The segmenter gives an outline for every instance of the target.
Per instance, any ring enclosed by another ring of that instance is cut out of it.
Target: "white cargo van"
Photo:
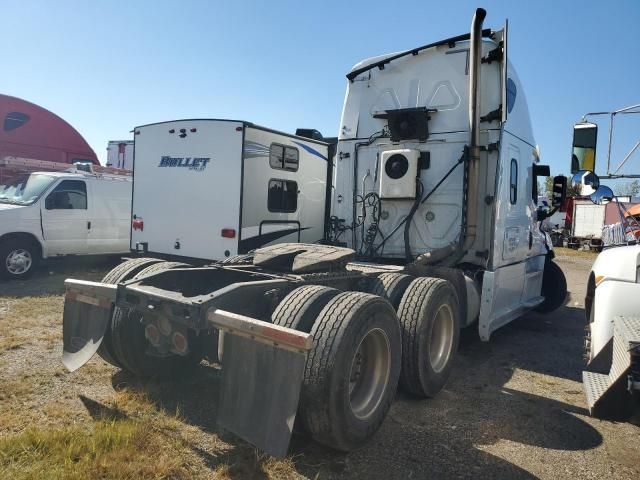
[[[126,175],[104,175],[75,169],[62,172],[36,172],[16,178],[7,184],[0,186],[0,277],[15,279],[25,278],[32,274],[40,259],[60,255],[113,254],[129,252],[131,190],[132,186],[131,178]]]

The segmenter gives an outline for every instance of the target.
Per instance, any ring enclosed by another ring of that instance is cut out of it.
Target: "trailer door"
[[[600,239],[602,235],[602,230],[604,223],[606,205],[599,205],[583,203],[575,203],[575,206],[573,222],[573,236],[580,238],[591,238]]]
[[[131,247],[139,250],[145,247],[149,252],[162,254],[213,260],[219,260],[237,253],[241,175],[241,160],[243,129],[242,122],[211,120],[183,120],[143,126],[135,129],[134,174],[132,216],[136,220],[132,224]]]

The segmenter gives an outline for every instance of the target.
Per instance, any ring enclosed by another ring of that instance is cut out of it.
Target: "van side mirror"
[[[597,142],[597,132],[598,128],[596,124],[585,122],[574,125],[571,164],[571,173],[574,174],[581,170],[595,171],[596,146]]]
[[[553,177],[553,185],[551,203],[552,208],[560,208],[566,198],[567,188],[567,177],[561,175]]]

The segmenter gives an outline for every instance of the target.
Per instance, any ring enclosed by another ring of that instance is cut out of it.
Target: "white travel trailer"
[[[132,217],[131,249],[142,253],[210,260],[220,260],[276,242],[316,242],[323,239],[327,181],[328,145],[324,142],[272,130],[242,121],[205,119],[201,120],[179,120],[136,127]]]
[[[107,151],[107,159],[106,166],[109,167],[132,170],[133,166],[134,146],[134,140],[115,140],[108,142]]]
[[[552,246],[538,225],[548,212],[537,212],[537,175],[548,175],[548,167],[540,165],[522,86],[507,57],[507,30],[482,30],[485,10],[477,9],[470,33],[400,53],[366,60],[350,71],[336,152],[327,165],[331,207],[320,227],[326,226],[323,244],[285,243],[258,249],[250,254],[196,269],[144,257],[119,265],[102,282],[66,281],[63,363],[72,371],[83,365],[96,351],[107,361],[142,376],[169,375],[198,362],[205,353],[222,364],[217,420],[221,425],[273,455],[285,456],[296,413],[308,433],[320,442],[345,452],[361,446],[382,424],[398,387],[423,398],[437,394],[449,377],[457,349],[460,328],[478,321],[479,336],[487,341],[492,332],[528,310],[550,311],[564,304],[567,281],[553,260]],[[165,138],[153,152],[154,168],[161,169],[163,155],[180,168],[209,168],[217,157],[202,150],[174,160],[164,149],[176,143],[167,127],[159,126],[154,140]],[[232,180],[223,208],[209,203],[193,232],[228,208],[232,210],[240,190]],[[241,140],[237,140],[225,178],[238,178]],[[565,177],[554,181],[553,208],[560,206],[567,186]],[[193,197],[179,198],[170,190],[163,193],[190,216]],[[268,168],[255,177],[256,191],[272,178],[286,178]],[[315,202],[310,211],[300,211],[300,226],[314,226]],[[254,203],[242,205],[242,218],[247,208],[262,208]],[[324,177],[320,171],[311,178],[319,184]],[[276,156],[278,165],[287,160],[287,154]],[[255,194],[244,181],[244,195]],[[227,219],[245,227],[233,214]],[[221,223],[216,229],[235,227]],[[256,227],[259,216],[247,227]],[[192,126],[182,125],[186,135]]]

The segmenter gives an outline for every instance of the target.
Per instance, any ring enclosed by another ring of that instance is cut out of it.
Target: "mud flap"
[[[66,289],[63,320],[63,353],[62,362],[69,371],[73,372],[89,361],[96,352],[102,341],[113,311],[117,286],[85,281],[65,280]]]
[[[307,353],[311,346],[311,335],[220,310],[208,313],[208,318],[212,325],[224,331],[224,352],[219,406],[217,420],[219,425],[273,456],[282,458],[286,456],[298,405]]]

